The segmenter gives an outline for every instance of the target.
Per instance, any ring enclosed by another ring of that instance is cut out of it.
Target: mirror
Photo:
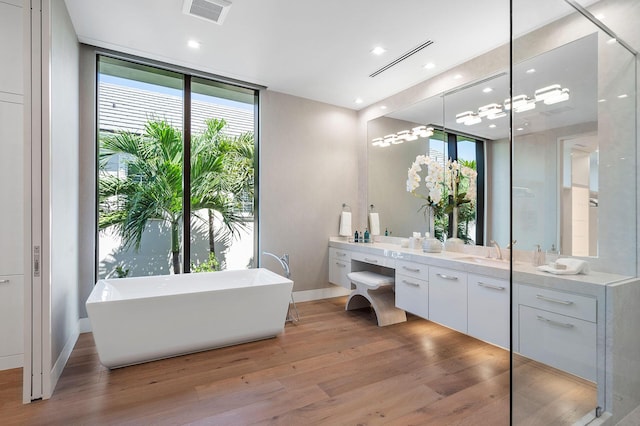
[[[570,255],[581,239],[582,254],[586,245],[589,257],[597,255],[597,210],[598,142],[594,134],[597,130],[597,75],[598,43],[597,34],[592,34],[513,66],[513,148],[514,164],[520,165],[513,173],[514,236],[518,241],[518,248],[529,250],[538,243],[546,250],[559,250]],[[426,231],[425,218],[418,211],[423,202],[406,191],[407,171],[417,154],[425,154],[443,141],[437,141],[437,130],[450,132],[484,141],[485,178],[484,239],[480,244],[492,239],[504,246],[509,243],[509,111],[505,102],[509,97],[509,74],[504,72],[455,89],[370,121],[368,125],[369,159],[368,202],[380,213],[381,229],[387,229],[392,236],[407,237],[414,231]],[[436,136],[384,147],[372,146],[374,139],[421,125],[433,126],[436,131]],[[587,200],[590,206],[582,209],[581,220],[575,205]],[[575,212],[574,221],[560,221],[567,211]],[[561,173],[577,175],[568,187]],[[587,160],[571,162],[578,152],[586,154]],[[470,112],[474,119],[464,122],[464,114]],[[557,99],[545,94],[557,92]]]

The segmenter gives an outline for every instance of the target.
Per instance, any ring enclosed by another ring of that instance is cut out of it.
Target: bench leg
[[[406,321],[406,312],[395,307],[395,294],[391,287],[385,287],[376,290],[362,289],[357,288],[353,290],[346,303],[346,310],[352,310],[371,306],[376,314],[377,322],[380,327],[394,324]]]

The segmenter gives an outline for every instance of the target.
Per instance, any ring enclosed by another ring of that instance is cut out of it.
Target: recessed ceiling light
[[[461,74],[457,74],[453,76],[453,79],[457,80],[462,78],[462,75]]]
[[[603,14],[602,13],[595,15],[595,19],[596,18],[600,20],[603,20],[607,17]]]
[[[493,91],[494,90],[490,87],[487,87],[482,90],[484,94],[485,93],[489,93]]]
[[[188,47],[189,47],[193,49],[199,49],[201,45],[200,42],[199,42],[196,40],[190,39],[192,40],[188,40]]]
[[[610,39],[605,43],[610,44],[614,44],[618,41],[617,40],[616,38],[612,38]]]
[[[430,62],[430,63],[425,64],[423,68],[426,69],[431,69],[435,68],[435,64]]]
[[[601,103],[606,102],[606,99],[602,98],[604,99],[599,99],[598,102]]]
[[[353,101],[357,104],[361,104],[363,103],[363,99],[359,98],[357,98]]]
[[[515,130],[522,131],[525,129],[521,127],[520,127]]]
[[[386,52],[386,51],[387,50],[380,46],[375,46],[370,52],[375,55],[381,55]]]
[[[527,70],[526,71],[527,74],[532,74],[536,72],[536,69],[535,68],[531,68]]]
[[[496,128],[497,127],[496,124],[491,124],[487,127],[492,128]]]
[[[629,96],[626,94],[625,94],[618,95],[618,98],[623,99],[623,98],[627,98]]]
[[[382,105],[381,104],[380,109],[387,109],[387,106],[386,105]]]

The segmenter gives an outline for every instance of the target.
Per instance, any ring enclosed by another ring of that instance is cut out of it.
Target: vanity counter
[[[509,261],[505,260],[502,264],[495,259],[487,259],[487,263],[483,263],[483,256],[477,253],[445,251],[438,253],[427,253],[419,249],[404,248],[397,244],[381,242],[367,243],[353,243],[340,238],[332,237],[329,241],[329,247],[361,253],[380,256],[393,260],[402,260],[432,266],[450,268],[465,272],[491,276],[502,279],[510,279]],[[567,275],[558,275],[537,270],[529,261],[523,261],[516,259],[513,264],[513,281],[548,288],[557,289],[594,296],[600,295],[607,285],[619,283],[633,277],[595,271],[591,271],[587,274]],[[462,246],[466,250],[472,249],[483,250],[479,247],[469,246]]]

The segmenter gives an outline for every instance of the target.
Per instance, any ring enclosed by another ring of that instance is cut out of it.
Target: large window
[[[255,119],[257,96],[256,90],[105,56],[98,56],[98,221],[99,237],[98,260],[99,278],[165,274],[251,267],[254,255]]]

